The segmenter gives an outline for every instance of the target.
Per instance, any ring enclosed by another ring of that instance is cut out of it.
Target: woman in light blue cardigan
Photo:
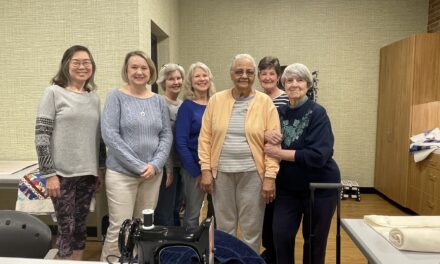
[[[107,164],[107,172],[105,180],[109,211],[109,226],[101,257],[101,261],[106,261],[109,255],[120,255],[117,244],[120,227],[124,220],[133,218],[141,218],[143,209],[154,209],[157,203],[160,185],[162,178],[162,169],[168,157],[172,142],[172,135],[168,107],[163,97],[151,92],[147,86],[156,80],[156,69],[151,59],[144,53],[140,51],[127,53],[122,71],[122,78],[128,84],[121,88],[112,91],[108,94],[101,122],[103,138],[108,148]]]

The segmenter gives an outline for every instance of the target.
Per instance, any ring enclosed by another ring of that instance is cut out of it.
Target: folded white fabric
[[[419,162],[425,159],[433,152],[434,152],[440,148],[437,146],[430,146],[430,148],[429,149],[425,149],[413,152],[415,162]]]
[[[392,245],[401,250],[415,251],[428,252],[440,252],[440,228],[412,227],[407,227],[405,228],[391,228],[389,235],[389,240]]]
[[[391,243],[394,246],[399,249],[404,250],[427,252],[440,252],[440,216],[393,216],[371,215],[364,216],[364,221]]]
[[[440,129],[438,128],[433,128],[435,129],[425,131],[425,132],[415,135],[411,136],[410,138],[411,142],[418,143],[422,143],[428,141],[436,141],[440,140]]]

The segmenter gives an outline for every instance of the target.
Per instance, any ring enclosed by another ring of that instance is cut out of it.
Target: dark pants
[[[86,219],[89,212],[91,200],[95,191],[96,177],[92,176],[64,177],[59,176],[61,197],[56,198],[52,198],[57,220],[58,228],[58,233],[56,241],[56,246],[58,250],[58,256],[63,257],[70,256],[73,252],[73,250],[81,250],[85,248],[85,243],[87,235],[86,224]]]
[[[273,226],[273,232],[277,259],[277,263],[289,264],[295,262],[294,258],[295,238],[300,225],[302,221],[302,233],[304,238],[303,257],[303,263],[309,263],[310,256],[309,252],[310,238],[309,240],[310,220],[309,222],[310,200],[308,194],[289,194],[283,193],[277,195],[274,206]],[[312,264],[324,264],[326,250],[327,240],[332,218],[337,204],[337,195],[332,196],[320,197],[316,195],[314,204],[313,213],[312,231],[314,235],[312,242]],[[316,191],[317,194],[320,192]]]
[[[174,226],[181,226],[182,224],[180,218],[180,212],[182,208],[184,205],[184,201],[183,184],[183,180],[180,174],[180,168],[174,168],[175,173],[178,173],[179,177],[173,179],[177,181],[176,184],[176,193],[174,209]]]
[[[176,222],[175,219],[175,211],[180,209],[176,209],[176,200],[178,184],[180,183],[180,179],[181,177],[179,173],[181,168],[173,168],[173,183],[166,189],[166,182],[167,178],[165,169],[164,171],[164,175],[162,178],[161,186],[160,187],[159,196],[157,204],[154,215],[154,225],[170,226],[174,226]]]
[[[262,234],[262,244],[265,249],[265,254],[269,256],[268,257],[274,261],[276,260],[275,251],[275,249],[273,237],[273,232],[272,228],[273,220],[274,202],[271,203],[267,204],[266,203]]]
[[[213,216],[214,216],[215,219],[215,214],[213,205],[212,196],[211,194],[207,194],[207,200],[208,204],[207,213],[207,218]],[[215,222],[214,223],[215,225]]]

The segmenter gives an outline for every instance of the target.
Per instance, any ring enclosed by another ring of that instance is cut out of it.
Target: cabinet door
[[[414,97],[413,104],[421,104],[436,101],[440,101],[440,33],[428,33],[426,34],[422,34],[416,35],[415,40],[414,72]]]
[[[440,213],[440,200],[428,194],[424,193],[422,193],[422,196],[421,209],[418,213],[422,215],[439,215]]]
[[[422,181],[422,191],[430,196],[434,197],[435,199],[439,199],[440,197],[440,172],[439,167],[430,166],[430,164],[429,163],[423,171],[422,169],[422,173],[423,174],[419,175]],[[430,162],[435,161],[431,157]],[[439,155],[432,154],[430,154],[436,157]]]
[[[420,176],[424,167],[425,167],[427,160],[416,163],[414,161],[410,161],[410,170],[408,178],[408,187],[407,196],[406,207],[417,213],[421,213],[422,197],[422,180]]]
[[[389,198],[402,205],[406,204],[407,183],[410,156],[408,151],[410,132],[410,116],[412,98],[414,54],[414,42],[415,36],[395,43],[381,49],[380,54],[380,69],[378,103],[377,133],[376,144],[375,183],[375,188],[384,194]]]

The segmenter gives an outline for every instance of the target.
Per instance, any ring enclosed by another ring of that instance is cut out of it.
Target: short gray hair
[[[179,71],[181,76],[182,80],[184,79],[185,72],[182,66],[179,65],[174,63],[170,63],[163,65],[159,72],[157,81],[155,82],[163,89],[161,90],[165,91],[165,83],[167,79],[170,75],[176,71]]]
[[[256,73],[257,69],[257,67],[256,63],[254,59],[251,55],[247,54],[236,54],[238,55],[234,56],[230,69],[231,74],[232,73],[234,68],[237,61],[242,59],[246,59],[252,62],[252,64]]]
[[[286,79],[293,77],[299,77],[306,81],[307,83],[307,87],[309,88],[313,86],[313,79],[312,75],[309,70],[304,64],[298,63],[293,63],[295,64],[288,65],[285,69],[281,77],[281,81],[284,87]]]

